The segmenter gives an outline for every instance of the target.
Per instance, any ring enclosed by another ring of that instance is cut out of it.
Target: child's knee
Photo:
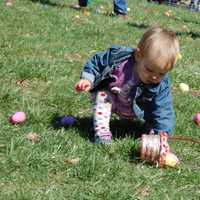
[[[97,93],[96,98],[96,102],[103,103],[109,102],[108,101],[108,93],[105,91],[101,91]]]

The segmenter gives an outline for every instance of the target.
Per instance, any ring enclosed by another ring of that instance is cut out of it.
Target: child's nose
[[[160,77],[155,75],[154,74],[151,78],[151,79],[153,83],[157,83],[160,79]]]
[[[159,78],[157,76],[153,75],[152,78],[153,80],[157,80]]]

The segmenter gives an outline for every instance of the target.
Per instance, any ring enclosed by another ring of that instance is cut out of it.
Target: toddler
[[[172,135],[175,123],[175,118],[171,91],[170,80],[167,74],[172,69],[176,62],[179,55],[179,43],[175,33],[172,31],[159,27],[153,27],[146,31],[139,42],[138,46],[134,49],[126,47],[117,46],[113,46],[107,50],[107,51],[95,54],[92,58],[87,61],[81,74],[81,79],[75,86],[77,91],[82,92],[91,91],[93,102],[94,103],[93,108],[94,118],[93,118],[95,138],[95,142],[99,144],[110,144],[112,141],[112,134],[109,125],[111,113],[115,113],[122,117],[130,119],[139,119],[143,121],[146,127],[148,133],[159,134],[165,131],[168,135]]]

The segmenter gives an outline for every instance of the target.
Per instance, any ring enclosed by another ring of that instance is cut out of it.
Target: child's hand
[[[82,80],[79,81],[75,86],[76,91],[78,92],[89,91],[91,89],[92,85],[90,81],[82,79]]]

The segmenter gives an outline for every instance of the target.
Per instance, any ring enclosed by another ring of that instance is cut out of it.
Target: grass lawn
[[[3,0],[0,3],[0,142],[0,200],[41,200],[45,199],[52,200],[72,199],[77,200],[115,199],[124,200],[133,199],[144,200],[171,200],[200,199],[200,150],[199,145],[186,142],[172,142],[171,147],[181,161],[180,169],[162,169],[140,162],[136,162],[131,155],[133,141],[126,123],[121,123],[117,118],[113,118],[112,127],[115,137],[113,144],[109,146],[102,146],[94,145],[91,141],[92,116],[89,94],[79,94],[75,92],[74,85],[79,79],[80,73],[84,63],[91,55],[98,51],[105,50],[113,44],[135,47],[138,41],[147,28],[154,25],[161,25],[176,31],[180,40],[182,58],[171,73],[177,123],[175,134],[200,139],[200,127],[196,126],[192,120],[195,114],[200,111],[200,14],[178,7],[172,7],[150,3],[145,0],[129,0],[130,11],[126,20],[120,17],[110,17],[96,11],[100,6],[104,6],[104,11],[112,11],[112,1],[102,0],[94,1],[90,8],[90,16],[85,16],[83,12],[68,8],[67,4],[76,2],[76,0],[13,0],[13,7],[7,8]],[[56,115],[74,115],[78,121],[78,126],[66,129],[52,129],[52,121]],[[23,111],[27,113],[28,118],[25,124],[14,126],[9,123],[9,116],[16,111]],[[40,135],[40,141],[34,144],[25,137],[31,132]],[[178,88],[181,82],[187,83],[190,87],[190,93],[181,93]],[[173,16],[167,17],[164,13],[171,8]]]

